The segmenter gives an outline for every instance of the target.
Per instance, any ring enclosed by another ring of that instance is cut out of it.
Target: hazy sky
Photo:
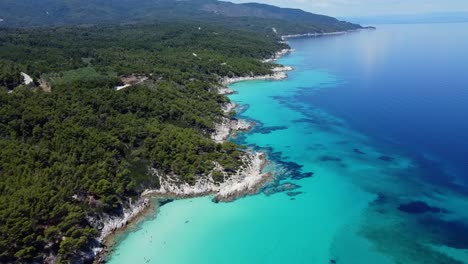
[[[399,14],[414,14],[440,12],[445,12],[468,11],[468,0],[230,0],[237,3],[256,2],[270,4],[285,7],[299,8],[311,12],[336,16],[365,16]]]

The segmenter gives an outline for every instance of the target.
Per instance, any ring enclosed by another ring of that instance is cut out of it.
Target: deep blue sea
[[[290,40],[290,44],[296,51],[277,62],[295,68],[284,81],[247,81],[230,85],[237,93],[229,97],[240,105],[238,117],[255,121],[257,125],[253,130],[232,140],[267,153],[272,163],[266,168],[278,177],[258,194],[230,203],[213,203],[210,197],[180,200],[164,205],[157,213],[123,236],[109,258],[110,263],[233,263],[341,263],[358,264],[413,263],[436,264],[468,263],[468,24],[420,24],[416,25],[382,25],[376,30],[368,30],[344,35]]]
[[[294,40],[291,44],[304,58],[300,66],[326,70],[344,81],[335,88],[317,93],[306,89],[297,97],[301,102],[310,103],[322,108],[344,119],[358,130],[368,135],[398,144],[409,151],[434,161],[440,161],[445,168],[456,174],[466,182],[468,177],[468,24],[457,24],[381,25],[378,31],[323,38]]]

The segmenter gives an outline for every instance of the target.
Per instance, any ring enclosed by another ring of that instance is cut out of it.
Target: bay
[[[242,105],[238,117],[257,121],[255,130],[232,140],[266,152],[273,163],[266,169],[276,173],[278,180],[270,185],[260,194],[244,198],[232,203],[213,203],[209,197],[180,200],[164,205],[155,216],[150,217],[122,238],[110,256],[110,263],[468,263],[468,174],[468,76],[466,72],[468,64],[468,24],[427,24],[423,25],[383,25],[374,31],[364,31],[345,35],[290,40],[290,44],[296,51],[278,62],[295,68],[284,81],[251,81],[236,83],[231,86],[236,92],[230,99]],[[293,183],[301,187],[289,192],[272,193],[273,188],[285,183]]]

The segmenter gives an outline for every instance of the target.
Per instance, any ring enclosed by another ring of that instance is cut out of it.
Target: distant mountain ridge
[[[0,4],[0,26],[15,27],[57,26],[64,25],[143,23],[149,23],[157,21],[195,21],[203,23],[216,23],[228,26],[259,31],[267,31],[271,32],[273,27],[277,30],[279,34],[284,33],[290,34],[339,31],[345,30],[358,29],[359,25],[341,21],[329,16],[313,14],[298,9],[282,8],[274,6],[256,3],[238,4],[213,0],[102,0],[98,1],[88,0],[2,0]]]
[[[250,16],[264,18],[268,18],[281,19],[299,22],[313,22],[319,24],[341,24],[343,23],[332,17],[310,13],[299,9],[283,8],[265,4],[255,3],[236,4],[228,2],[212,1],[213,3],[202,4],[201,10],[209,11],[226,16],[231,17]]]

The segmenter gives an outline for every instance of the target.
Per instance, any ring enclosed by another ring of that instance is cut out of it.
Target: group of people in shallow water
[[[145,263],[149,263],[151,260],[152,259],[148,258],[144,257],[144,261]],[[148,242],[152,243],[152,234],[150,237],[150,241]],[[148,231],[146,229],[145,234],[148,235]]]

